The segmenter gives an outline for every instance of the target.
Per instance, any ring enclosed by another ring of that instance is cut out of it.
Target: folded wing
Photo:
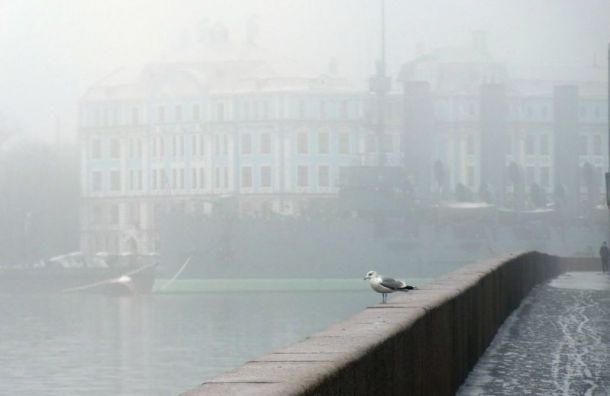
[[[404,288],[408,286],[405,282],[391,278],[388,278],[384,277],[381,282],[380,285],[392,290],[399,290]]]

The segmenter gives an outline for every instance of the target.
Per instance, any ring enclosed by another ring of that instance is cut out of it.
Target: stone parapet
[[[556,276],[573,265],[560,258],[536,252],[526,252],[497,258],[468,265],[437,279],[414,291],[393,296],[389,303],[372,306],[344,321],[336,324],[297,343],[248,362],[241,367],[218,376],[185,393],[180,396],[243,395],[319,395],[324,396],[347,395],[453,395],[491,342],[502,323],[534,286]]]

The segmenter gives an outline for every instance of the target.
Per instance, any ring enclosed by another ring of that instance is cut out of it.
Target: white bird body
[[[369,271],[366,275],[364,279],[369,281],[371,288],[375,291],[382,294],[382,303],[387,302],[387,294],[392,293],[396,291],[401,291],[406,292],[415,289],[415,287],[407,285],[407,283],[401,280],[397,280],[392,278],[384,277],[374,271]]]

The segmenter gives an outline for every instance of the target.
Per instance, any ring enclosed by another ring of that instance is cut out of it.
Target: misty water
[[[364,280],[355,279],[321,282],[301,280],[287,281],[245,281],[226,292],[215,290],[213,280],[202,285],[206,291],[201,293],[155,293],[147,296],[117,297],[89,294],[25,295],[2,295],[3,303],[0,308],[0,394],[36,396],[41,395],[172,395],[193,387],[217,374],[240,365],[250,359],[301,339],[310,334],[378,302],[381,296],[372,292]],[[192,280],[189,285],[191,291],[194,284]]]

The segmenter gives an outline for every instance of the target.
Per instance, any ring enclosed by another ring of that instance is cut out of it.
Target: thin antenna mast
[[[389,89],[390,82],[386,75],[385,32],[385,0],[381,0],[380,3],[381,10],[380,58],[377,62],[377,67],[376,74],[370,80],[370,91],[375,94],[376,98],[375,104],[376,110],[375,129],[377,140],[378,164],[382,168],[386,163],[386,156],[384,144],[385,126],[385,103],[386,95]]]

